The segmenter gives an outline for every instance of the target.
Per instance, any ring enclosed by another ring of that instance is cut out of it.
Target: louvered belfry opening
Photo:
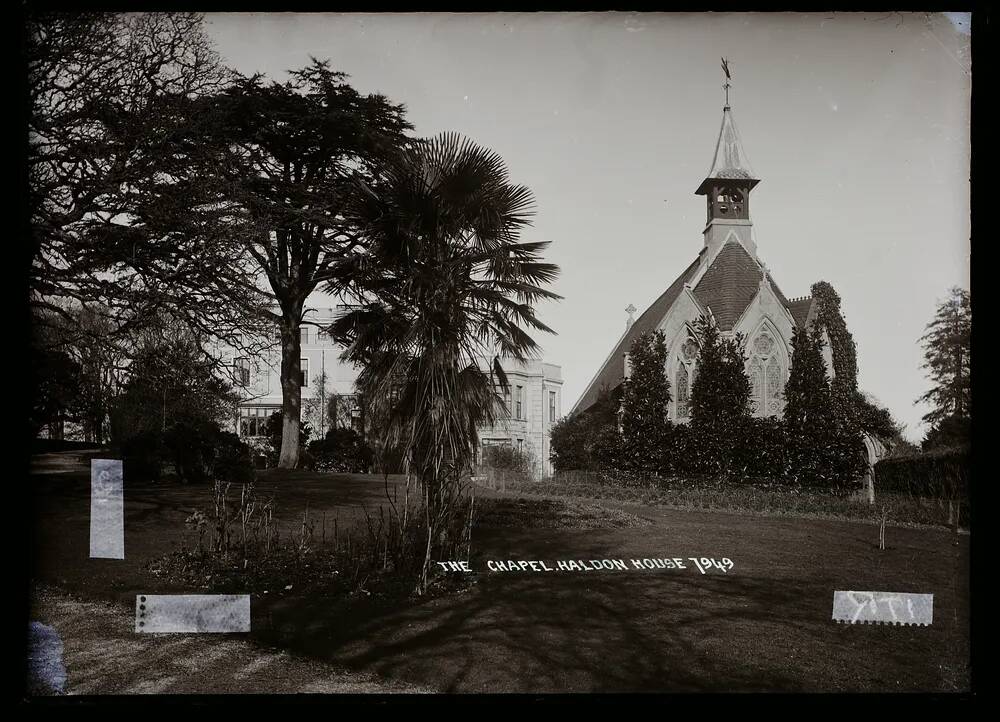
[[[707,222],[717,219],[749,219],[749,185],[736,182],[715,181],[708,195]]]

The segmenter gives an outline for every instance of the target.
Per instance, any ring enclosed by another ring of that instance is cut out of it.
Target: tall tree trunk
[[[278,468],[293,469],[298,465],[300,446],[301,382],[301,362],[300,313],[283,314],[281,325],[282,352],[281,369],[282,407],[283,420],[282,427],[282,440],[278,463]]]

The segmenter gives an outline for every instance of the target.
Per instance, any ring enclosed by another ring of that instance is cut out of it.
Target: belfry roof
[[[709,181],[713,179],[744,179],[752,181],[751,187],[759,182],[755,177],[749,163],[738,131],[734,122],[731,109],[727,105],[723,111],[723,117],[710,171],[695,193],[704,195],[709,192]]]

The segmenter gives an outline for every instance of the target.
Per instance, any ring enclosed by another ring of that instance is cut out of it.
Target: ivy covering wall
[[[841,309],[841,298],[832,285],[825,281],[819,281],[810,287],[816,305],[815,326],[818,330],[825,330],[829,339],[834,373],[831,389],[834,403],[838,406],[844,422],[854,430],[872,435],[884,440],[891,438],[895,430],[889,412],[869,402],[858,389],[857,345],[848,328]]]
[[[848,329],[841,310],[841,297],[828,282],[820,281],[811,285],[811,291],[816,307],[815,326],[821,329],[825,329],[830,340],[834,371],[835,376],[831,388],[835,393],[856,391],[858,370],[857,361],[857,347],[852,335]]]

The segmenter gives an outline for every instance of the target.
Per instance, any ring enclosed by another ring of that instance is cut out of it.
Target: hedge
[[[905,456],[884,459],[875,464],[875,492],[908,494],[917,497],[935,498],[968,501],[970,485],[970,450],[966,447],[958,447]]]

